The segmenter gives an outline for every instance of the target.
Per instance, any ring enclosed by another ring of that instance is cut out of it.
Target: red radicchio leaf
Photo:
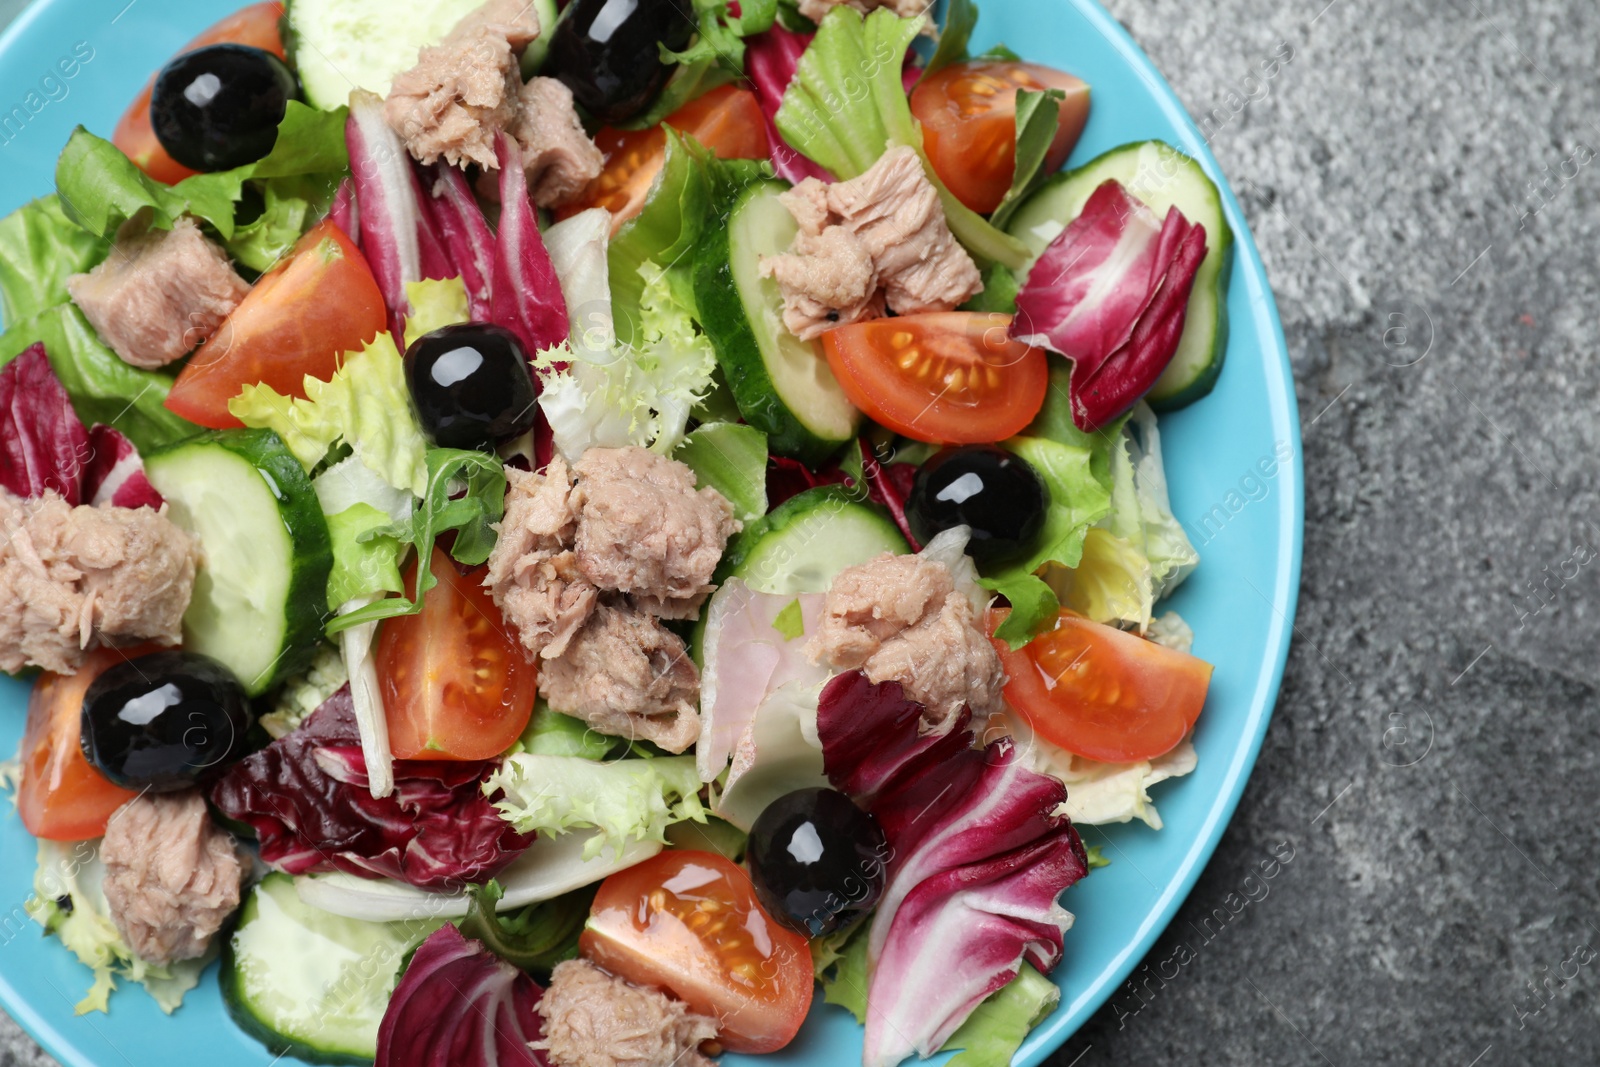
[[[867,443],[861,444],[863,472],[867,485],[869,499],[884,506],[913,551],[920,551],[922,547],[912,532],[906,517],[905,508],[918,468],[910,463],[895,463],[883,464],[878,461]]]
[[[1008,737],[974,750],[970,710],[963,708],[951,730],[940,736],[920,734],[923,706],[907,699],[898,683],[871,684],[859,670],[835,677],[821,692],[818,728],[828,780],[872,812],[884,831],[891,852],[885,889],[868,933],[869,987],[863,1067],[891,1067],[912,1054],[933,1055],[985,997],[1014,979],[1024,958],[1045,973],[1059,962],[1071,916],[1057,902],[1058,895],[1087,873],[1087,857],[1079,836],[1062,809],[1067,793],[1060,781],[1025,768]]]
[[[767,475],[767,487],[769,510],[804,491],[821,485],[848,484],[853,480],[836,464],[821,470],[814,469],[802,462],[788,457],[774,455],[770,457]]]
[[[111,505],[128,508],[148,507],[159,509],[165,501],[147,479],[141,458],[132,442],[113,427],[97,424],[88,432],[89,460],[83,471],[82,494],[85,502],[97,506]]]
[[[905,514],[905,506],[918,468],[914,464],[900,463],[881,464],[874,457],[869,443],[863,440],[860,445],[868,499],[884,507],[914,550],[920,551],[920,545],[911,532]],[[804,491],[818,486],[840,484],[853,488],[856,480],[836,462],[817,470],[790,457],[772,456],[769,460],[767,483],[769,510]]]
[[[19,498],[42,496],[47,489],[57,491],[71,506],[81,503],[83,466],[90,448],[88,435],[67,394],[51,368],[42,343],[35,343],[8,363],[0,373],[0,485]]]
[[[541,238],[527,188],[520,149],[515,140],[502,132],[496,135],[500,195],[502,208],[493,264],[491,321],[515,332],[527,348],[530,358],[569,339],[570,323],[564,297],[555,269]]]
[[[427,890],[452,891],[492,878],[531,844],[534,836],[515,833],[480,788],[494,768],[493,762],[395,761],[395,793],[385,798],[371,797],[348,684],[322,704],[299,729],[234,765],[211,787],[211,800],[223,814],[256,830],[263,860],[290,874],[337,870],[363,877],[397,879]]]
[[[1043,252],[1018,295],[1012,336],[1025,343],[1055,351],[1073,360],[1069,391],[1074,422],[1081,430],[1094,430],[1122,414],[1153,386],[1175,354],[1183,329],[1188,299],[1207,245],[1204,226],[1190,222],[1173,206],[1163,221],[1113,179],[1096,188],[1079,215]]]
[[[491,284],[494,270],[495,241],[481,209],[461,170],[446,163],[437,163],[421,169],[424,191],[423,204],[441,238],[455,272],[461,276],[467,290],[471,317],[480,322],[490,317]]]
[[[361,89],[351,93],[346,132],[355,195],[359,206],[360,245],[390,312],[390,330],[397,339],[403,336],[403,319],[410,309],[403,285],[424,278],[420,235],[421,213],[408,151],[387,122],[381,97]]]
[[[328,218],[359,248],[360,233],[359,228],[358,208],[353,180],[347,177],[340,182],[329,210]]]
[[[835,180],[831,173],[787,144],[776,127],[775,116],[797,68],[801,56],[815,35],[792,32],[775,23],[771,28],[746,41],[745,71],[759,102],[766,124],[772,160],[777,175],[795,184],[810,176],[830,183]]]
[[[465,938],[455,925],[446,924],[421,943],[392,995],[379,1029],[374,1067],[551,1067],[545,1054],[528,1046],[542,1038],[542,1018],[536,1008],[544,990],[528,975],[490,952],[481,942]]]

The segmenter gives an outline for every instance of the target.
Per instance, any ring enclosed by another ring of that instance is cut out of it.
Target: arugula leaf
[[[659,125],[669,116],[685,105],[714,89],[737,80],[741,76],[722,63],[717,56],[706,56],[697,60],[680,64],[649,108],[639,116],[619,124],[620,128],[628,130],[643,130]]]
[[[0,220],[0,315],[6,324],[17,324],[69,299],[65,286],[68,276],[86,271],[104,259],[109,251],[109,242],[84,231],[66,216],[56,195],[50,195],[31,201]]]
[[[710,61],[718,64],[737,76],[743,76],[744,38],[765,31],[773,25],[777,15],[777,0],[741,0],[739,16],[732,15],[727,0],[694,0],[693,6],[699,29],[696,40],[682,52],[674,52],[663,44],[659,46],[662,62],[693,65]]]
[[[1035,91],[1023,89],[1017,93],[1015,118],[1016,132],[1014,177],[1011,186],[990,218],[993,225],[1003,228],[1023,201],[1038,185],[1045,176],[1039,173],[1059,127],[1061,103],[1065,100],[1065,94],[1057,89]]]
[[[503,516],[506,481],[500,460],[491,453],[433,447],[426,454],[427,484],[420,503],[410,520],[368,530],[363,538],[391,537],[417,548],[416,598],[390,597],[330,620],[325,629],[329,636],[355,625],[420,612],[425,593],[438,583],[430,568],[434,542],[449,530],[457,533],[450,555],[471,567],[486,562],[497,537],[491,525]],[[451,496],[465,485],[465,493],[454,500]]]
[[[921,156],[927,176],[938,192],[951,230],[980,265],[998,262],[1019,270],[1029,258],[1026,247],[962,204],[942,183],[923,152],[920,131],[912,116],[901,75],[904,54],[923,26],[920,18],[901,19],[889,9],[881,7],[865,18],[851,6],[839,6],[830,11],[802,58],[774,120],[782,136],[795,149],[844,180],[866,172],[891,145],[911,145]]]
[[[978,19],[978,10],[972,0],[950,0],[947,6],[945,23],[940,32],[938,44],[921,77],[926,78],[944,67],[967,58],[969,43]]]
[[[497,956],[524,970],[537,972],[544,981],[556,964],[578,957],[578,941],[598,888],[598,884],[506,912],[499,912],[497,906],[504,892],[498,881],[492,880],[486,885],[469,887],[469,912],[459,925],[465,936],[481,941]]]

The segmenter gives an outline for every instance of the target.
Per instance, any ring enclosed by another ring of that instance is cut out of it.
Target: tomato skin
[[[164,406],[192,422],[215,430],[242,426],[226,407],[245,385],[262,383],[287,396],[303,398],[305,375],[328,381],[337,370],[343,353],[359,350],[387,327],[386,305],[365,259],[347,235],[328,219],[306,232],[285,260],[263,275],[214,336],[192,356],[174,384]]]
[[[379,630],[376,662],[393,755],[398,759],[484,761],[500,755],[522,734],[532,714],[536,692],[536,668],[525,657],[518,639],[482,585],[483,567],[463,576],[442,548],[434,547],[430,566],[438,583],[425,594],[421,613],[387,619]],[[413,562],[405,581],[407,596],[414,596],[417,565]]]
[[[600,175],[572,202],[557,210],[556,217],[561,220],[588,208],[604,207],[612,212],[612,234],[641,211],[664,162],[666,138],[660,126],[642,130],[619,130],[606,126],[595,134],[595,142],[608,162]],[[771,151],[761,108],[754,92],[730,84],[718,87],[690,102],[667,117],[664,124],[696,139],[721,159],[767,159]]]
[[[772,920],[757,902],[746,872],[722,856],[707,852],[672,849],[607,878],[601,886],[579,944],[582,955],[611,972],[638,984],[663,989],[684,1001],[693,1011],[719,1020],[718,1040],[729,1050],[751,1053],[773,1052],[787,1045],[799,1030],[812,1000],[814,977],[807,940]],[[755,946],[765,938],[771,949],[764,954]]]
[[[944,312],[879,319],[833,328],[822,335],[823,348],[832,371],[850,400],[876,422],[914,440],[940,444],[987,443],[1002,440],[1025,429],[1042,407],[1048,387],[1047,354],[1008,337],[1011,316],[1000,313]]]
[[[1053,173],[1063,165],[1086,125],[1090,98],[1089,87],[1077,77],[1037,64],[990,60],[973,60],[950,65],[923,79],[912,92],[911,108],[922,127],[925,150],[936,173],[962,204],[984,215],[997,209],[1015,175],[1015,117],[1017,90],[1061,89],[1067,97],[1060,104],[1058,129],[1042,165],[1042,173]]]
[[[164,183],[173,184],[196,173],[175,161],[161,145],[153,130],[150,117],[150,103],[155,77],[153,76],[120,119],[111,138],[112,142],[149,176]],[[220,20],[189,42],[176,54],[180,55],[208,45],[220,43],[237,43],[259,48],[285,59],[285,48],[281,37],[280,22],[284,15],[283,3],[270,0],[251,5]]]
[[[125,649],[97,649],[87,654],[83,666],[70,676],[43,671],[35,681],[30,697],[25,732],[19,751],[23,764],[16,805],[26,829],[38,838],[61,841],[80,841],[102,836],[114,811],[139,794],[112,784],[86,760],[80,744],[83,697],[93,680],[110,667],[160,648],[153,643]]]
[[[1063,610],[1053,628],[1013,653],[1005,641],[993,640],[1008,675],[1004,696],[1042,738],[1077,755],[1104,762],[1123,763],[1154,759],[1178,745],[1193,727],[1204,705],[1214,667],[1199,658]],[[1007,611],[990,612],[991,634]]]

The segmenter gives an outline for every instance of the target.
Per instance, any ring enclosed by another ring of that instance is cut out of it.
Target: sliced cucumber
[[[483,0],[420,0],[400,5],[386,0],[287,0],[284,38],[291,62],[296,66],[308,102],[328,110],[346,104],[351,90],[360,87],[386,97],[393,77],[415,65],[419,50],[442,39],[460,19],[480,6]],[[554,0],[533,0],[545,36],[553,27],[556,13]],[[545,46],[538,39],[529,47],[534,65],[541,61]]]
[[[818,341],[801,341],[782,325],[782,295],[775,280],[760,277],[760,259],[787,251],[798,228],[778,197],[788,186],[775,180],[752,183],[734,198],[723,226],[712,226],[704,235],[695,261],[695,295],[702,323],[715,348],[727,381],[746,422],[769,434],[769,446],[774,452],[818,463],[855,436],[861,417],[832,374]]]
[[[911,549],[886,512],[874,505],[862,501],[843,486],[822,486],[800,493],[749,526],[730,544],[719,569],[719,580],[737,576],[758,591],[782,595],[825,591],[838,572],[886,553],[905,554]]]
[[[1026,244],[1034,260],[1080,212],[1095,188],[1113,178],[1161,216],[1175,205],[1189,221],[1205,226],[1208,249],[1196,276],[1177,353],[1146,399],[1158,411],[1181,407],[1209,393],[1222,369],[1227,343],[1226,296],[1233,240],[1216,186],[1196,161],[1163,142],[1149,141],[1118,147],[1078,168],[1050,179],[1017,210],[1007,230]]]
[[[241,910],[238,925],[224,949],[220,982],[226,1006],[237,1024],[276,1054],[318,1064],[368,1064],[375,1058],[378,1030],[404,962],[411,950],[444,922],[438,918],[376,923],[336,916],[302,903],[288,874],[271,873],[251,891]]]
[[[167,502],[171,519],[198,539],[202,557],[190,605],[184,617],[185,647],[222,661],[254,696],[305,667],[316,650],[327,611],[326,585],[333,558],[328,531],[312,482],[276,433],[269,430],[227,430],[201,434],[149,455],[145,461],[148,479]]]

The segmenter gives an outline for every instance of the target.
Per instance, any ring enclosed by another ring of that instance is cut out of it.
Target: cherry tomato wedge
[[[601,885],[579,945],[584,956],[609,971],[637,984],[663,989],[684,1001],[692,1010],[719,1020],[718,1040],[731,1051],[769,1053],[785,1046],[794,1038],[811,1004],[814,977],[807,940],[773,921],[757,902],[751,881],[742,869],[716,853],[673,849],[609,877]]]
[[[20,752],[23,765],[16,803],[26,830],[40,838],[70,842],[102,836],[113,812],[138,794],[112,784],[86,760],[81,747],[81,718],[84,694],[95,678],[114,665],[158,649],[158,645],[148,644],[126,649],[98,649],[88,653],[82,667],[70,676],[45,671],[36,678],[29,700],[28,715]]]
[[[523,655],[521,644],[482,585],[482,567],[463,576],[442,548],[434,547],[430,566],[438,583],[425,594],[421,613],[388,619],[380,626],[376,663],[393,753],[398,759],[479,760],[495,758],[509,748],[527,726],[535,703],[536,669]],[[405,580],[407,597],[415,596],[416,566],[414,562]]]
[[[922,126],[925,150],[937,175],[964,205],[984,215],[995,210],[1010,187],[1015,173],[1017,92],[1022,89],[1037,91],[1054,88],[1063,91],[1058,129],[1043,163],[1042,173],[1058,171],[1072,151],[1087,121],[1090,98],[1089,86],[1076,77],[1034,63],[976,60],[952,64],[923,79],[911,93],[911,110]]]
[[[829,365],[850,400],[874,421],[914,440],[943,444],[987,443],[1008,438],[1027,426],[1042,407],[1049,384],[1046,352],[1008,338],[1011,316],[1000,313],[947,312],[885,318],[834,328],[821,336]]]
[[[606,127],[596,133],[595,142],[608,161],[602,173],[573,201],[557,211],[557,218],[565,218],[591,207],[605,207],[613,213],[612,232],[641,211],[664,162],[665,136],[660,126],[642,130],[625,131]],[[725,84],[684,105],[665,120],[665,124],[690,135],[722,159],[765,159],[771,154],[764,119],[754,92]]]
[[[262,276],[216,334],[193,355],[176,380],[165,404],[174,413],[202,426],[219,429],[241,426],[226,405],[247,384],[264,383],[285,396],[304,397],[304,376],[328,380],[335,374],[344,353],[358,350],[387,327],[385,303],[363,255],[337,225],[326,220],[306,233],[284,261]]]
[[[1053,628],[1013,653],[1004,641],[994,640],[1009,679],[1004,690],[1006,699],[1044,739],[1078,755],[1105,762],[1124,763],[1153,759],[1173,749],[1192,729],[1204,706],[1213,668],[1201,659],[1063,610]],[[1008,612],[999,610],[990,613],[991,633]]]
[[[153,130],[150,117],[150,102],[155,79],[154,75],[119,120],[112,136],[112,142],[149,176],[170,185],[196,173],[173,160],[161,145]],[[285,50],[280,31],[280,22],[284,15],[284,5],[275,0],[251,5],[222,19],[192,40],[176,54],[180,55],[211,44],[236,43],[263,49],[284,59]]]

